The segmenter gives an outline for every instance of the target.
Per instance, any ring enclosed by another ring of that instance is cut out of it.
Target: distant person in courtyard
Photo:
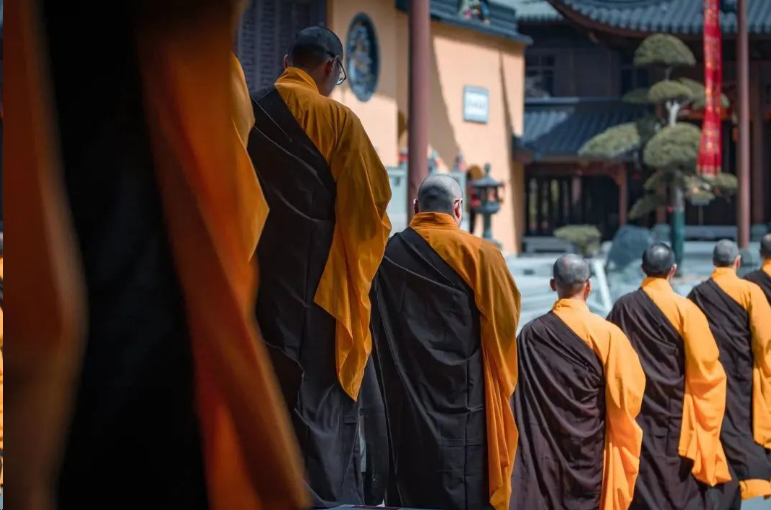
[[[694,288],[689,297],[706,315],[720,352],[720,360],[727,375],[726,411],[721,433],[721,439],[733,477],[739,481],[741,500],[762,496],[771,496],[771,404],[771,307],[759,286],[737,277],[737,270],[742,263],[737,244],[729,240],[718,241],[713,253],[714,270],[709,280]],[[726,491],[724,498],[732,510],[740,508],[739,493],[734,496]]]
[[[748,274],[745,278],[759,286],[763,291],[770,304],[771,304],[771,232],[762,238],[760,244],[760,255],[763,260],[761,268]]]
[[[708,498],[708,488],[731,480],[726,458],[720,440],[720,430],[725,411],[726,389],[726,375],[719,361],[719,352],[705,316],[693,302],[677,294],[669,284],[677,268],[673,251],[666,244],[658,243],[647,248],[642,257],[642,270],[646,276],[640,289],[622,297],[617,301],[608,318],[626,334],[639,357],[646,376],[645,396],[637,421],[644,432],[639,472],[631,510],[711,510],[716,508]]]
[[[390,240],[373,289],[373,330],[376,365],[384,395],[392,463],[385,503],[390,506],[463,510],[508,510],[511,492],[511,470],[517,437],[510,401],[516,382],[516,331],[520,309],[520,294],[498,247],[459,229],[463,210],[462,190],[454,178],[441,174],[428,177],[421,185],[415,205],[415,215],[408,228]]]
[[[260,279],[256,310],[257,320],[270,351],[303,455],[306,477],[314,505],[363,504],[359,451],[359,394],[371,348],[369,291],[382,257],[391,227],[385,210],[391,195],[388,176],[359,119],[347,107],[327,97],[345,80],[343,45],[334,33],[323,27],[309,27],[299,32],[285,60],[285,69],[274,85],[253,94],[252,99],[256,121],[247,146],[270,210],[256,253]]]
[[[519,434],[519,443],[514,466],[512,510],[627,510],[632,500],[640,460],[642,429],[636,422],[645,390],[645,377],[639,360],[629,340],[618,327],[589,311],[586,301],[591,291],[589,266],[580,256],[571,254],[560,257],[554,264],[551,285],[559,298],[550,312],[526,325],[519,335],[517,343],[519,363],[518,383],[514,396],[514,411]]]

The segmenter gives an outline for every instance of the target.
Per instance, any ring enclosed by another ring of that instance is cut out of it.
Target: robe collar
[[[287,67],[281,75],[276,81],[276,84],[289,84],[298,85],[309,90],[319,93],[318,87],[315,82],[307,72],[295,67]]]
[[[431,212],[417,213],[410,222],[410,227],[419,229],[420,228],[430,228],[448,230],[459,230],[458,226],[455,222],[454,218],[448,214]]]
[[[669,282],[666,278],[654,277],[646,277],[641,284],[641,288],[647,290],[652,290],[660,292],[674,292]]]
[[[568,299],[559,299],[553,306],[552,311],[565,310],[570,310],[575,312],[586,313],[591,313],[586,302],[580,299],[566,298]]]
[[[712,279],[721,278],[738,279],[738,275],[737,275],[735,270],[731,267],[716,267],[712,273],[711,276]]]

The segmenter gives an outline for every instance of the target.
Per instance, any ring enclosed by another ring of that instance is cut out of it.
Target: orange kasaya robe
[[[390,185],[387,173],[360,120],[348,107],[320,94],[314,81],[304,70],[289,66],[276,81],[275,86],[287,107],[327,163],[335,183],[335,223],[332,241],[325,267],[317,286],[314,302],[335,318],[336,369],[340,385],[352,399],[357,400],[371,349],[370,315],[371,307],[369,296],[370,286],[382,259],[391,226],[386,210],[391,197]]]
[[[188,320],[196,365],[196,379],[211,508],[227,509],[296,508],[307,506],[296,448],[267,357],[252,319],[254,279],[250,258],[267,212],[245,156],[240,109],[232,87],[242,88],[231,52],[232,4],[213,0],[186,4],[183,17],[176,2],[143,2],[135,34],[141,65],[144,94],[162,200]],[[9,209],[26,225],[14,235],[14,247],[25,256],[27,270],[19,273],[19,290],[12,301],[14,337],[24,344],[8,365],[15,383],[8,396],[14,408],[10,428],[26,450],[14,470],[19,489],[8,496],[12,507],[39,510],[51,508],[53,487],[81,355],[85,306],[82,276],[59,170],[58,137],[54,125],[36,2],[20,2],[8,11],[9,33],[21,45],[7,61],[20,86],[13,102],[19,106],[18,125],[10,133],[7,182],[17,200],[9,202]]]
[[[645,387],[645,377],[638,357],[628,339],[618,327],[590,312],[585,302],[574,299],[561,299],[553,306],[553,313],[558,317],[595,352],[603,368],[606,385],[605,397],[606,417],[604,463],[600,510],[626,510],[631,503],[639,467],[642,437],[642,430],[636,422],[636,418],[640,411]]]
[[[723,441],[729,463],[740,468],[739,482],[743,500],[761,496],[771,496],[771,480],[765,478],[771,463],[767,453],[771,448],[771,306],[761,288],[756,284],[738,277],[735,270],[729,267],[718,267],[713,272],[710,279],[696,287],[689,296],[707,316],[721,352],[721,356],[729,381],[726,409],[727,420],[724,424]],[[731,434],[725,434],[729,426]]]
[[[173,252],[184,295],[193,346],[211,508],[218,509],[298,508],[306,505],[298,454],[287,415],[280,400],[270,363],[255,326],[253,312],[255,276],[250,259],[268,210],[245,150],[243,130],[249,123],[242,76],[231,55],[232,5],[212,0],[191,8],[185,17],[174,16],[172,10],[147,3],[147,16],[136,34],[150,130],[164,210],[169,226]],[[243,91],[235,98],[234,89]],[[204,288],[201,275],[206,275]]]
[[[480,315],[480,334],[485,384],[485,401],[488,453],[488,469],[490,504],[496,510],[507,510],[512,496],[511,478],[518,439],[518,433],[510,403],[517,381],[517,358],[516,333],[521,305],[521,296],[500,252],[494,245],[477,237],[461,232],[449,215],[436,213],[420,213],[413,218],[410,225],[465,282],[474,292],[475,303]]]
[[[731,480],[725,453],[719,438],[725,412],[726,390],[726,374],[719,360],[719,352],[705,316],[692,302],[677,294],[666,280],[659,278],[645,278],[641,288],[652,300],[680,335],[685,346],[685,392],[678,450],[679,454],[693,461],[692,473],[696,479],[711,486]]]

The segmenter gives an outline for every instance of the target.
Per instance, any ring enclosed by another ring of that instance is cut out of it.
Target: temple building
[[[389,211],[396,231],[407,225],[408,183],[427,174],[429,166],[459,174],[467,167],[490,165],[492,177],[503,183],[501,210],[493,217],[493,236],[502,243],[505,253],[537,248],[540,241],[551,239],[556,228],[569,224],[596,224],[607,240],[629,220],[629,209],[644,192],[643,185],[649,174],[634,155],[614,160],[591,159],[578,154],[585,142],[610,127],[638,118],[652,107],[622,101],[623,94],[661,79],[657,71],[634,67],[634,52],[644,38],[655,33],[669,33],[683,40],[697,58],[696,66],[678,73],[701,82],[703,75],[703,0],[527,0],[252,0],[243,18],[235,46],[252,91],[271,84],[281,72],[283,57],[299,28],[322,23],[337,33],[345,45],[348,80],[332,95],[359,115],[392,179],[393,199]],[[749,221],[754,239],[766,231],[771,221],[771,142],[771,0],[748,0],[750,149],[748,158],[750,178],[739,182],[749,194]],[[738,175],[739,107],[737,88],[737,0],[721,0],[723,39],[723,92],[732,104],[722,113],[722,171]],[[739,237],[738,195],[701,204],[688,204],[686,212],[687,238]],[[419,164],[407,165],[410,131],[425,134],[425,158]],[[635,221],[649,227],[667,223],[668,211],[664,208]],[[410,119],[410,89],[426,99],[425,113]],[[428,51],[421,53],[411,48],[410,37],[428,30]],[[424,19],[411,24],[410,8],[417,3],[428,7]],[[702,113],[696,109],[681,120],[699,125]]]
[[[644,38],[655,33],[671,34],[684,41],[697,58],[696,66],[677,72],[700,82],[703,77],[703,0],[676,0],[638,1],[606,0],[601,4],[591,0],[514,0],[511,5],[517,10],[518,30],[535,41],[526,51],[526,93],[523,137],[515,140],[514,158],[525,163],[525,244],[552,235],[554,229],[569,223],[597,224],[607,239],[627,220],[628,209],[641,194],[647,171],[631,158],[619,161],[592,161],[579,155],[579,150],[586,141],[610,127],[639,118],[641,106],[621,102],[623,94],[661,79],[654,71],[633,67],[634,52]],[[749,41],[750,181],[742,184],[750,188],[752,236],[757,239],[771,224],[771,145],[771,1],[747,0]],[[722,112],[722,172],[737,173],[739,99],[737,92],[737,30],[736,1],[722,1],[721,19],[723,38],[723,91],[732,105]],[[737,197],[716,199],[705,205],[688,204],[686,212],[687,238],[737,237]],[[639,222],[648,226],[666,222],[667,211],[663,209]],[[694,111],[683,120],[699,124],[702,112]]]
[[[522,204],[524,175],[522,164],[513,159],[511,139],[522,135],[524,94],[524,52],[531,40],[517,32],[516,11],[505,1],[480,2],[451,0],[431,0],[426,25],[430,32],[428,60],[418,68],[426,74],[420,77],[428,86],[428,117],[414,120],[428,131],[428,151],[439,171],[452,170],[459,154],[468,166],[490,164],[492,176],[504,183],[502,209],[493,219],[493,235],[509,253],[517,251],[524,231]],[[346,49],[346,68],[348,80],[331,96],[349,107],[359,116],[383,162],[392,174],[393,199],[389,211],[395,231],[407,225],[407,174],[399,166],[408,145],[409,119],[409,0],[253,0],[243,19],[236,47],[251,89],[256,90],[272,83],[281,71],[283,58],[296,32],[305,26],[322,23],[339,35]]]

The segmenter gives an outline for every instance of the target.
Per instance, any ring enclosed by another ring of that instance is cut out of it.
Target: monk
[[[511,491],[510,480],[517,435],[509,403],[516,380],[516,331],[520,308],[520,294],[501,254],[494,245],[459,229],[463,210],[462,189],[452,177],[439,174],[423,181],[414,207],[416,214],[407,229],[391,238],[373,290],[373,325],[376,363],[385,400],[392,465],[385,505],[452,510],[508,509]]]
[[[518,336],[519,378],[514,397],[514,410],[520,437],[514,468],[512,510],[542,509],[547,510],[626,510],[631,503],[640,462],[642,430],[635,420],[640,411],[645,387],[645,378],[639,359],[627,337],[617,326],[590,312],[586,302],[591,290],[589,266],[581,257],[571,254],[560,257],[554,264],[551,285],[559,297],[551,312],[527,324]]]
[[[708,488],[731,480],[720,437],[720,430],[725,411],[726,375],[718,359],[719,352],[705,316],[693,303],[675,292],[669,283],[677,268],[673,251],[661,242],[647,248],[642,257],[642,269],[646,277],[640,289],[618,299],[607,320],[620,327],[630,340],[641,361],[646,377],[645,393],[640,414],[637,420],[643,431],[643,439],[640,469],[630,510],[700,510],[716,508],[708,495]]]
[[[256,254],[260,277],[256,311],[257,320],[272,354],[274,364],[304,458],[306,476],[314,505],[363,504],[359,459],[359,393],[371,349],[369,292],[391,229],[386,210],[391,195],[388,176],[359,119],[348,108],[328,97],[337,85],[345,80],[343,45],[335,34],[324,27],[310,27],[299,32],[285,60],[285,70],[275,84],[252,95],[256,122],[249,141],[249,152],[270,208],[270,212]]]
[[[721,439],[733,476],[739,481],[741,492],[734,497],[726,492],[725,497],[732,510],[740,507],[740,499],[749,499],[761,496],[771,496],[771,387],[771,307],[759,286],[736,276],[742,262],[736,242],[721,239],[713,250],[714,271],[709,279],[692,290],[689,297],[706,315],[720,352],[720,360],[727,374],[727,390],[726,411],[721,433]]]
[[[759,286],[763,291],[770,304],[771,304],[771,232],[762,238],[760,244],[760,255],[763,260],[761,268],[746,275],[745,278]]]
[[[236,8],[234,1],[121,1],[110,3],[114,20],[106,25],[95,0],[74,0],[71,12],[53,0],[30,1],[8,13],[19,48],[8,61],[20,87],[15,104],[23,112],[6,155],[15,171],[5,175],[17,198],[5,204],[26,222],[14,239],[26,265],[11,303],[12,335],[23,346],[6,367],[15,383],[3,395],[13,409],[7,427],[25,451],[15,461],[16,488],[9,496],[11,507],[32,510],[105,507],[117,510],[137,507],[246,510],[307,508],[298,453],[270,363],[254,321],[254,268],[249,261],[259,237],[259,186],[246,151],[241,109],[250,114],[251,101],[239,102],[235,90],[246,88],[231,51]]]

